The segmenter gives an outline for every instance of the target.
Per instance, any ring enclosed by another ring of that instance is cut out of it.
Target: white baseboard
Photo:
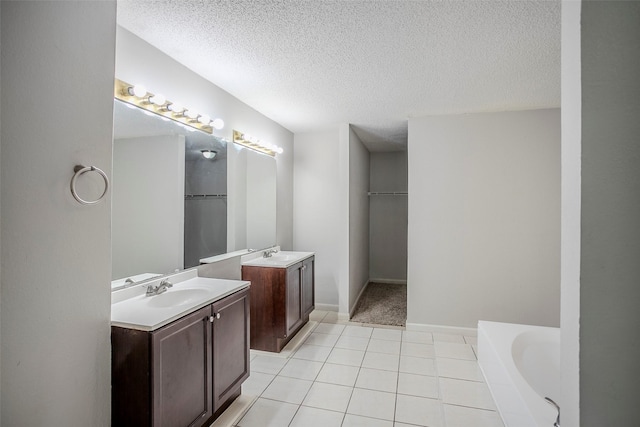
[[[361,289],[353,305],[350,309],[348,314],[348,318],[349,320],[353,316],[358,303],[367,287],[371,281],[369,279],[364,285]]]
[[[444,333],[459,334],[471,336],[477,336],[477,328],[458,327],[450,326],[438,325],[426,324],[410,323],[406,322],[406,330],[411,331]]]
[[[370,278],[368,282],[369,283],[373,282],[377,283],[388,284],[407,284],[407,280],[395,279],[375,278]]]
[[[315,303],[315,309],[318,310],[334,312],[338,312],[339,311],[339,307],[336,303],[336,305],[332,304],[325,304]]]

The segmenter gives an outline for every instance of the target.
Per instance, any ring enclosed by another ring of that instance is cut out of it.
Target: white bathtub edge
[[[559,329],[552,328],[484,321],[478,321],[478,363],[496,405],[506,427],[537,427],[552,426],[555,419],[555,410],[547,403],[528,385],[516,366],[512,356],[512,343],[516,336],[525,331],[537,329]]]

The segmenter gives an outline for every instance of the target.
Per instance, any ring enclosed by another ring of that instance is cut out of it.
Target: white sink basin
[[[309,256],[304,252],[285,252],[281,251],[272,255],[272,256],[263,260],[267,261],[280,262],[295,261],[303,259]]]
[[[170,289],[167,291],[159,295],[146,297],[145,302],[147,306],[151,307],[160,308],[177,307],[197,303],[206,298],[210,293],[209,291],[202,289]]]
[[[111,309],[111,324],[115,326],[146,331],[153,331],[185,315],[249,286],[249,282],[245,281],[205,278],[192,275],[198,274],[194,271],[179,274],[168,278],[171,280],[182,275],[182,281],[175,280],[173,287],[159,295],[149,296],[145,295],[146,286],[142,285],[130,287],[121,292],[140,292],[132,296],[112,304]],[[162,279],[158,279],[151,285],[158,285]]]
[[[247,260],[242,262],[242,265],[249,266],[275,267],[278,268],[286,268],[294,264],[314,255],[313,252],[283,251],[280,251],[266,258],[262,256]]]

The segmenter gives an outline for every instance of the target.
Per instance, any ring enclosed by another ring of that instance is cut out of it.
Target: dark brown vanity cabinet
[[[314,273],[315,257],[311,256],[287,268],[256,266],[242,266],[242,279],[251,281],[251,348],[265,351],[280,352],[289,341],[309,320],[309,314],[314,310],[315,292],[315,284]]]
[[[249,289],[244,289],[183,317],[155,331],[149,332],[112,326],[112,426],[201,426],[208,425],[227,408],[240,393],[241,384],[249,375]]]

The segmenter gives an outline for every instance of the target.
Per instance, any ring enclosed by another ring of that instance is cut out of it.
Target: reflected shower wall
[[[227,252],[227,148],[225,142],[208,139],[191,141],[188,137],[185,149],[185,194],[184,262],[184,267],[189,268],[199,265],[200,259],[217,255]],[[203,156],[202,150],[211,150],[216,152],[215,157],[210,159]]]

